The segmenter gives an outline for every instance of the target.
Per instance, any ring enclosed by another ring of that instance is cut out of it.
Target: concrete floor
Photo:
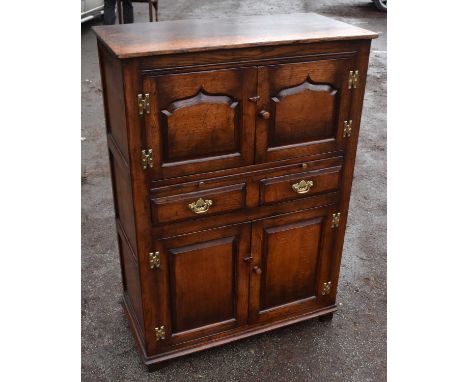
[[[296,0],[228,0],[224,1],[204,0],[160,0],[160,20],[303,12],[315,12],[378,32],[382,32],[382,36],[373,42],[363,114],[361,132],[338,293],[339,309],[331,323],[320,323],[315,320],[299,324],[172,361],[158,371],[148,373],[139,360],[134,342],[121,308],[121,277],[118,260],[110,178],[106,146],[101,87],[95,38],[90,28],[100,21],[92,21],[82,25],[82,137],[86,137],[82,144],[82,381],[211,381],[221,382],[236,381],[347,381],[386,381],[386,60],[386,14],[378,13],[368,1]],[[135,4],[135,22],[147,22],[147,9],[145,4]]]

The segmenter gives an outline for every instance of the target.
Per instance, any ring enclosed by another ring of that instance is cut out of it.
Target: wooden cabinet
[[[352,180],[371,39],[377,37],[374,33],[313,14],[294,14],[207,21],[194,20],[95,27],[98,43],[122,276],[125,311],[145,364],[151,366],[172,358],[315,317],[330,318],[336,309],[335,301]]]

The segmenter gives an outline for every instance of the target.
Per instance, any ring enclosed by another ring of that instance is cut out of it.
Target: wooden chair
[[[158,20],[158,0],[131,0],[134,2],[139,2],[148,3],[149,7],[149,21],[151,22],[155,21],[156,23]],[[123,24],[123,15],[122,0],[117,0],[118,19],[119,23],[119,24]],[[154,18],[153,15],[153,10],[154,12]]]

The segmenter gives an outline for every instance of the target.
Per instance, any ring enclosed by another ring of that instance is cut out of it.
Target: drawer
[[[190,219],[239,210],[245,207],[246,193],[246,183],[237,183],[220,187],[215,187],[193,192],[184,192],[183,187],[178,194],[151,198],[151,210],[153,223],[156,224]],[[186,189],[190,189],[188,185]]]
[[[340,156],[317,160],[309,160],[272,168],[266,168],[250,172],[230,173],[216,173],[217,177],[208,177],[206,173],[174,179],[153,181],[150,186],[153,233],[156,237],[171,237],[196,231],[235,224],[330,204],[339,203],[340,181],[344,157]],[[188,204],[195,202],[200,198],[213,201],[207,211],[197,214],[189,209]],[[313,181],[313,186],[304,193],[296,193],[291,186],[302,181]]]
[[[284,175],[277,174],[272,174],[266,178],[260,181],[260,205],[264,205],[308,197],[317,194],[335,191],[339,189],[341,180],[341,165],[316,170]]]

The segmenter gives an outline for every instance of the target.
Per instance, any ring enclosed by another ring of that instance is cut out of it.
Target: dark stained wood
[[[328,322],[332,320],[333,318],[334,313],[333,315],[333,313],[329,313],[324,315],[319,316],[319,321],[324,322]]]
[[[250,223],[234,226],[181,236],[153,242],[153,247],[161,253],[161,267],[153,277],[159,292],[168,297],[165,302],[157,307],[161,312],[168,339],[161,345],[169,346],[231,329],[246,323],[247,319],[249,268],[243,257],[250,252]],[[157,344],[153,336],[147,340]]]
[[[239,115],[238,111],[239,103],[229,96],[217,95],[210,95],[204,92],[204,88],[200,88],[199,92],[191,98],[173,102],[165,109],[161,111],[163,118],[164,153],[167,161],[183,160],[188,158],[192,159],[226,153],[238,152],[239,145],[238,128],[237,129]]]
[[[157,56],[151,56],[139,58],[141,66],[142,73],[146,75],[158,73],[172,73],[202,71],[226,68],[241,67],[248,65],[264,65],[301,62],[325,59],[334,59],[350,57],[354,55],[360,50],[360,46],[363,44],[363,40],[347,40],[339,43],[331,42],[321,42],[290,45],[266,46],[243,48],[236,49],[235,59],[231,50],[218,49],[208,52],[194,52]]]
[[[134,212],[132,200],[132,193],[130,177],[128,173],[128,169],[123,166],[121,161],[117,159],[117,156],[111,154],[110,157],[111,169],[113,176],[113,183],[115,206],[115,211],[116,219],[120,222],[131,245],[134,250],[137,248],[137,236],[135,228]]]
[[[134,254],[127,241],[120,232],[119,235],[119,246],[121,257],[122,275],[122,279],[124,287],[124,291],[128,293],[128,300],[137,318],[138,325],[141,325],[143,321],[143,311],[141,297],[141,289],[139,279],[138,262]]]
[[[336,205],[330,206],[296,213],[260,221],[253,224],[252,233],[252,264],[261,268],[261,274],[255,274],[251,277],[250,288],[249,321],[253,322],[258,321],[266,321],[297,313],[305,309],[318,309],[331,304],[327,297],[321,294],[321,286],[328,281],[330,271],[328,258],[333,257],[333,246],[336,229],[332,229],[330,216],[336,209]]]
[[[132,200],[128,202],[133,205],[133,213],[134,217],[136,234],[138,239],[135,251],[137,255],[139,267],[138,267],[140,282],[143,311],[143,320],[142,327],[144,339],[154,335],[154,319],[158,319],[159,311],[153,309],[152,301],[156,298],[151,284],[141,280],[148,280],[152,273],[148,265],[148,253],[152,251],[151,229],[147,222],[151,219],[149,205],[141,201],[149,200],[149,183],[142,170],[140,159],[141,149],[143,146],[141,123],[142,123],[135,100],[135,94],[142,92],[141,83],[136,75],[138,68],[138,62],[123,62],[122,71],[123,80],[125,84],[124,89],[124,95],[126,123],[128,135],[128,142],[130,159],[129,162],[129,168],[132,196]],[[149,341],[144,341],[142,350],[147,354],[154,354],[156,350]],[[127,314],[132,314],[131,309],[127,309]],[[137,321],[134,316],[133,321]]]
[[[189,192],[203,189],[207,187],[215,187],[227,184],[232,184],[233,181],[241,179],[246,182],[257,182],[264,179],[283,175],[300,173],[332,167],[341,166],[343,163],[343,157],[339,155],[324,154],[305,158],[296,158],[288,160],[276,162],[273,169],[270,163],[247,166],[240,168],[230,169],[215,171],[205,174],[197,174],[180,177],[157,180],[152,180],[151,185],[151,192],[158,195],[169,195],[182,190]]]
[[[378,34],[313,13],[296,13],[290,14],[267,16],[246,16],[224,19],[183,20],[169,21],[158,23],[142,23],[113,26],[98,26],[93,28],[97,35],[119,58],[137,57],[200,51],[223,48],[229,49],[253,46],[272,46],[281,44],[306,43],[321,41],[368,39],[376,38]]]
[[[144,77],[144,92],[149,93],[152,99],[150,114],[146,114],[147,138],[155,153],[153,172],[155,177],[171,177],[212,170],[252,164],[254,156],[252,150],[255,132],[255,105],[247,99],[256,93],[256,69],[246,68],[179,74]]]
[[[190,192],[152,199],[152,206],[153,222],[157,224],[188,219],[193,219],[201,216],[205,217],[215,214],[224,213],[239,210],[245,207],[245,183],[221,187],[206,189],[196,192]],[[190,209],[188,205],[192,203],[196,203],[199,198],[206,200],[210,200],[212,204],[208,208],[205,212],[196,213]]]
[[[123,285],[124,308],[145,365],[155,365],[170,359],[314,317],[331,318],[336,309],[335,302],[352,181],[371,39],[377,34],[312,14],[247,17],[227,20],[192,20],[95,28],[97,34]],[[139,115],[137,98],[138,93],[150,93],[150,114]],[[141,151],[152,148],[154,167],[144,170],[141,165]],[[196,214],[187,206],[199,199],[212,201],[205,212]],[[360,72],[357,89],[348,89],[349,70]],[[149,252],[160,254],[160,267],[150,269]],[[343,137],[344,121],[353,120],[351,137]],[[154,328],[165,327],[165,338],[157,340]],[[332,226],[333,213],[342,215],[338,226]]]
[[[312,171],[307,171],[297,174],[278,176],[278,173],[269,174],[269,178],[261,180],[260,193],[260,204],[270,204],[300,198],[305,198],[315,194],[334,191],[339,189],[341,177],[341,166],[329,167],[325,169]],[[293,185],[300,185],[301,181],[312,182],[312,186],[304,188],[304,193],[299,193],[294,189]]]
[[[100,59],[101,74],[103,87],[103,96],[105,105],[106,121],[106,127],[107,133],[111,135],[115,142],[117,147],[122,154],[126,162],[128,162],[129,153],[128,152],[128,142],[125,115],[125,107],[123,97],[123,86],[122,69],[120,61],[114,58],[107,50],[100,47],[98,51]]]
[[[259,68],[258,93],[260,97],[259,108],[270,112],[272,117],[267,120],[259,120],[257,124],[256,145],[256,158],[257,162],[269,161],[339,150],[343,148],[342,126],[344,120],[349,120],[350,90],[348,86],[349,73],[353,66],[353,58],[344,58],[331,60],[319,60],[306,63],[286,64]]]

